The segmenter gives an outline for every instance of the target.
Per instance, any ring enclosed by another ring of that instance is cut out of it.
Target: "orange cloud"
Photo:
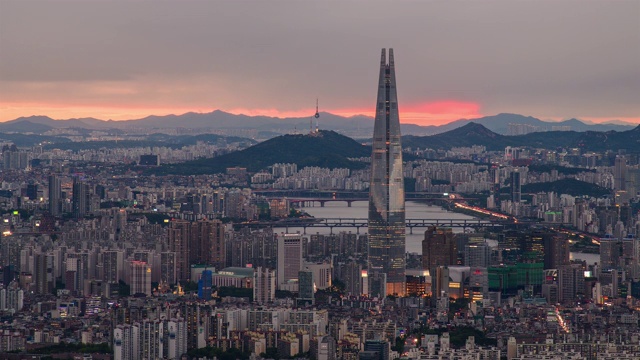
[[[12,120],[21,117],[26,116],[39,115],[48,116],[54,119],[84,118],[91,117],[103,120],[127,120],[141,118],[151,115],[158,115],[181,114],[188,112],[208,112],[213,110],[204,108],[160,107],[137,105],[131,105],[122,106],[102,104],[78,105],[68,105],[37,103],[0,103],[0,122]]]
[[[403,104],[401,103],[399,107],[400,111],[400,122],[421,125],[439,125],[463,118],[475,118],[484,116],[480,112],[480,106],[478,103],[457,101],[453,100]],[[374,116],[373,108],[368,109],[342,109],[329,111],[338,115],[347,116],[361,115]]]
[[[241,115],[239,114],[250,116],[264,116],[282,118],[296,118],[309,117],[315,115],[315,108],[311,108],[295,110],[280,110],[273,108],[256,108],[252,109],[246,108],[235,108],[231,109],[219,109],[232,114]],[[321,109],[319,111],[327,111]]]

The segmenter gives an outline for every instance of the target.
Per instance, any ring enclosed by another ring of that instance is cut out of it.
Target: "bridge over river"
[[[301,219],[284,219],[279,221],[261,222],[246,222],[234,224],[234,226],[241,227],[253,227],[257,228],[264,227],[276,227],[289,229],[289,227],[299,228],[303,228],[305,234],[308,227],[329,227],[332,234],[334,228],[355,228],[358,234],[361,228],[366,228],[369,221],[365,218],[303,218]],[[406,226],[412,234],[414,228],[427,228],[431,227],[460,228],[464,229],[471,228],[502,228],[508,223],[503,221],[476,219],[406,219]]]

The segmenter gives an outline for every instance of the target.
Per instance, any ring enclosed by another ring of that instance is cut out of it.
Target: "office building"
[[[430,271],[440,266],[444,266],[455,265],[457,261],[457,247],[452,229],[448,228],[442,228],[430,227],[425,233],[425,237],[422,243],[422,268]]]
[[[570,265],[563,265],[558,267],[558,278],[559,302],[568,302],[575,301],[580,296],[584,296],[585,285],[584,284],[584,270],[580,264],[572,264]]]
[[[297,291],[297,283],[299,271],[302,269],[303,262],[302,258],[303,250],[303,240],[301,234],[280,234],[278,237],[278,246],[277,269],[278,287],[284,290],[285,288]]]
[[[469,243],[465,245],[464,252],[464,265],[471,267],[483,267],[485,268],[489,266],[491,261],[491,248],[485,241],[478,243]]]
[[[314,305],[314,275],[312,271],[308,270],[303,270],[299,272],[298,279],[298,284],[299,290],[298,292],[297,305],[300,306]]]
[[[389,58],[387,63],[385,48],[381,55],[378,93],[376,106],[371,163],[371,174],[369,200],[368,231],[369,241],[368,270],[379,269],[387,275],[386,293],[404,295],[405,291],[405,204],[401,137],[396,86],[396,81],[393,49],[389,49]]]
[[[377,357],[374,358],[377,360],[390,360],[390,342],[383,340],[366,340],[364,344],[364,352],[372,352],[377,353]]]
[[[544,269],[558,269],[560,266],[569,264],[570,260],[570,252],[568,239],[566,235],[558,233],[548,233],[542,235],[544,246]]]
[[[211,270],[204,270],[202,273],[200,278],[198,282],[198,298],[205,300],[211,300],[212,294],[212,286],[213,278]]]

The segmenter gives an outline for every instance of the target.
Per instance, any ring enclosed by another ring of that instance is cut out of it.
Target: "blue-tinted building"
[[[198,298],[206,300],[210,300],[212,296],[212,283],[213,275],[211,270],[204,270],[201,275],[200,279],[198,282]]]

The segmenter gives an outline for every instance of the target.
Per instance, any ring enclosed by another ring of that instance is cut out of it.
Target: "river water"
[[[353,202],[351,207],[348,207],[346,202],[341,202],[327,202],[324,207],[318,206],[301,208],[308,213],[317,218],[359,218],[366,219],[368,216],[368,201],[357,201]],[[474,219],[474,217],[463,214],[448,211],[440,207],[413,201],[407,201],[405,205],[406,219],[430,219],[447,220],[451,219],[458,220],[465,219],[469,220]],[[424,228],[415,228],[412,235],[407,227],[406,236],[406,251],[412,253],[422,253],[421,243],[424,238],[424,232],[428,229]],[[329,234],[331,228],[319,227],[307,228],[307,234]],[[356,228],[335,228],[333,232],[346,231],[356,232]],[[294,232],[298,231],[303,232],[302,228],[289,227],[288,232]],[[285,228],[274,228],[274,232],[284,232]],[[366,228],[360,228],[360,234],[366,234]],[[454,232],[462,232],[463,228],[453,228]]]
[[[317,218],[362,218],[364,219],[368,217],[368,201],[355,201],[350,208],[346,202],[327,202],[324,207],[319,206],[307,207],[301,208],[308,213]],[[474,217],[467,215],[453,212],[446,210],[441,207],[413,201],[407,201],[405,205],[406,215],[406,219],[432,219],[449,220],[474,219]],[[412,235],[409,228],[406,232],[406,252],[422,254],[421,242],[424,238],[424,232],[428,229],[424,228],[415,228]],[[586,261],[589,266],[599,261],[599,254],[593,254],[571,252],[571,259],[578,259]],[[313,227],[307,229],[307,234],[329,234],[331,230],[325,227]],[[333,232],[345,231],[357,232],[355,228],[335,228]],[[303,228],[297,228],[291,227],[287,230],[291,233],[298,231],[303,232]],[[285,232],[286,228],[274,228],[275,232]],[[360,228],[360,234],[366,234],[366,228]],[[453,228],[454,232],[462,232],[463,228]]]

